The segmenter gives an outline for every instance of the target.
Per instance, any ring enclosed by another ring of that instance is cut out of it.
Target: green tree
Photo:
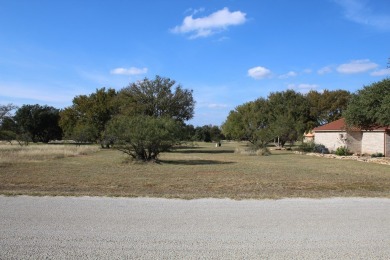
[[[351,96],[351,93],[345,90],[338,90],[332,91],[326,90],[322,93],[315,91],[311,91],[305,96],[308,100],[310,107],[310,119],[309,128],[313,128],[322,125],[326,124],[339,119],[343,116],[343,113],[346,109],[348,105],[349,100]]]
[[[104,143],[105,130],[107,122],[115,115],[116,115],[118,111],[116,101],[117,92],[113,89],[109,88],[109,89],[102,88],[96,90],[96,92],[89,95],[82,95],[76,96],[73,100],[73,105],[62,110],[60,114],[61,118],[60,123],[66,137],[74,139],[82,139],[88,141],[99,141],[103,148],[105,141]]]
[[[33,142],[42,142],[46,143],[52,140],[60,140],[62,137],[62,131],[59,125],[59,109],[49,106],[42,106],[37,104],[35,105],[24,105],[17,110],[15,114],[14,119],[18,128],[18,134],[21,136],[30,136]]]
[[[390,126],[390,79],[384,79],[384,80],[377,82],[365,87],[353,94],[349,103],[347,109],[344,114],[347,124],[351,126],[357,126],[368,130],[374,127],[381,126]]]
[[[308,102],[304,95],[293,90],[287,90],[287,91],[271,93],[268,97],[270,122],[270,126],[275,137],[279,137],[282,147],[288,141],[293,142],[299,139],[307,129],[310,118],[310,111]]]
[[[247,140],[256,148],[264,148],[274,136],[270,125],[269,104],[267,100],[262,98],[260,98],[254,101],[246,103],[237,107],[229,113],[227,119],[222,126],[222,133],[229,138],[237,140]]]
[[[133,116],[136,115],[143,115],[157,117],[168,117],[178,121],[184,122],[192,118],[194,113],[195,102],[192,95],[192,90],[183,89],[181,85],[176,85],[176,81],[164,77],[156,76],[154,80],[145,79],[131,84],[127,87],[121,90],[118,97],[121,114]]]
[[[17,129],[16,124],[13,119],[10,113],[18,107],[12,104],[8,104],[6,105],[0,105],[0,140],[4,140],[10,142],[11,144],[11,141],[16,139],[16,135]]]
[[[181,140],[186,139],[188,129],[184,122],[192,118],[194,113],[194,108],[195,102],[192,95],[192,90],[183,89],[180,85],[175,86],[176,82],[168,78],[158,76],[153,80],[146,79],[131,84],[119,92],[116,102],[119,110],[119,115],[113,118],[109,124],[109,128],[106,132],[106,136],[115,141],[114,147],[115,147],[129,155],[135,159],[146,161],[157,160],[159,153],[167,151]]]
[[[180,133],[182,128],[178,122],[170,118],[164,117],[155,117],[144,115],[130,117],[128,116],[119,116],[110,121],[108,125],[107,132],[110,136],[114,136],[116,140],[115,147],[119,150],[127,154],[136,160],[149,161],[154,161],[158,160],[158,155],[162,152],[168,151],[176,144],[180,141]]]
[[[200,126],[196,127],[192,138],[194,141],[213,142],[211,141],[218,142],[224,138],[224,137],[221,130],[218,126],[212,125],[205,125],[201,127]]]

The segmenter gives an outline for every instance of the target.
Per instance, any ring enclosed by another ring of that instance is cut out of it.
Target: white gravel
[[[64,197],[0,197],[0,259],[390,259],[390,199],[337,198],[317,200],[311,199],[256,200],[235,201],[225,199],[176,200],[141,198]]]

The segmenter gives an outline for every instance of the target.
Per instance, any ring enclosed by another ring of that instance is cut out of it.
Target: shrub
[[[375,154],[371,154],[372,159],[373,158],[379,157],[383,157],[385,156],[381,153],[373,153]]]
[[[347,147],[343,146],[339,147],[338,147],[335,152],[336,155],[341,156],[346,156],[352,154],[349,151]]]
[[[306,152],[323,153],[329,154],[329,151],[325,146],[321,144],[317,144],[313,142],[303,142],[298,148],[299,151]]]
[[[303,142],[298,148],[299,151],[306,152],[312,152],[314,151],[315,143],[313,142]]]

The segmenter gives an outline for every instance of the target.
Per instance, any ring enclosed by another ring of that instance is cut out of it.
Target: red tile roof
[[[314,132],[327,131],[346,131],[347,127],[344,117],[340,119],[321,126],[317,127],[313,129]],[[383,131],[390,130],[390,127],[378,127],[376,128],[370,130],[372,131]],[[347,130],[352,131],[362,131],[362,129],[357,127],[351,127]]]

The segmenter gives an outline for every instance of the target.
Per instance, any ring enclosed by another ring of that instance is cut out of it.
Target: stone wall
[[[314,139],[316,144],[321,144],[328,148],[330,152],[334,151],[339,147],[348,145],[345,139],[343,137],[348,136],[346,132],[316,132],[315,135],[315,139]]]
[[[363,133],[359,131],[360,132],[348,132],[347,135],[347,146],[350,152],[357,154],[361,154],[362,152],[362,141]]]
[[[383,132],[365,132],[363,133],[362,144],[362,154],[371,154],[380,153],[384,154],[385,150],[385,133]]]

